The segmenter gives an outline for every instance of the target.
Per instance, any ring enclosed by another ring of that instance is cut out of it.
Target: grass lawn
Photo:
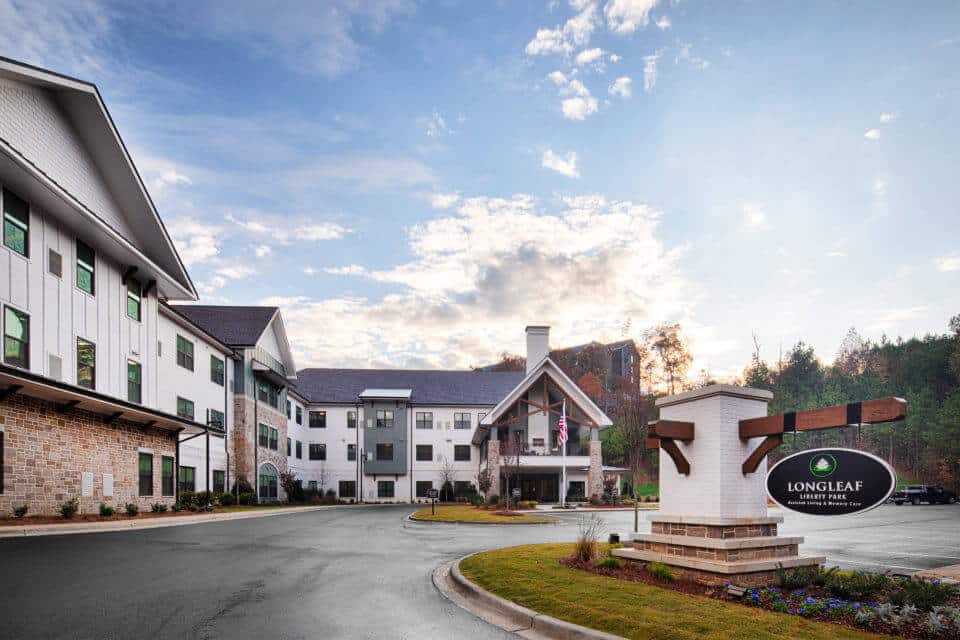
[[[491,592],[541,613],[631,639],[690,640],[708,639],[773,640],[799,639],[820,640],[824,638],[850,639],[887,638],[842,627],[679,592],[642,583],[623,581],[561,566],[557,560],[571,554],[572,544],[543,544],[522,546],[479,553],[463,561],[460,567],[464,576]]]
[[[486,523],[519,524],[550,523],[557,523],[554,519],[528,515],[504,516],[491,511],[476,508],[470,505],[437,505],[435,515],[431,515],[430,507],[418,511],[412,516],[417,519],[441,522]]]

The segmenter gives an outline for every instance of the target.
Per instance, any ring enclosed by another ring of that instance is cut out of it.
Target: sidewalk
[[[952,582],[960,583],[960,564],[957,564],[915,572],[913,575],[916,576],[929,579],[939,579]]]
[[[189,525],[228,520],[235,520],[301,513],[338,508],[352,508],[371,507],[379,505],[320,505],[285,508],[281,507],[243,512],[223,513],[187,514],[182,516],[148,519],[115,520],[100,522],[83,522],[60,524],[44,524],[0,527],[0,539],[35,536],[60,535],[136,530]]]

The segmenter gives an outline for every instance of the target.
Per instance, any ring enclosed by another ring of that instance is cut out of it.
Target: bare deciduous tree
[[[453,484],[456,477],[456,467],[453,461],[440,454],[438,461],[440,465],[438,472],[441,483],[441,490],[442,494],[447,492],[446,487],[449,484],[451,488],[448,492],[452,493]],[[448,501],[454,496],[450,495],[441,495],[441,501]]]
[[[512,501],[511,491],[513,478],[519,478],[521,462],[521,457],[525,449],[525,437],[523,432],[519,431],[511,432],[506,441],[502,443],[501,453],[504,463],[501,467],[501,472],[504,476],[506,481],[506,492],[507,508],[510,509]]]

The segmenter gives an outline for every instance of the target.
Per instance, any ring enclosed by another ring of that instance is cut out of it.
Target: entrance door
[[[523,500],[533,500],[542,503],[559,502],[559,478],[557,474],[523,474],[521,477],[521,495]]]

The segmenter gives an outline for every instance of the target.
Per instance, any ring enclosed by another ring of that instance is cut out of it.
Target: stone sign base
[[[657,515],[651,517],[651,534],[635,533],[629,546],[611,552],[617,557],[630,561],[663,563],[675,568],[678,577],[709,585],[722,585],[729,582],[741,586],[759,586],[771,583],[775,578],[778,567],[787,569],[805,566],[817,566],[825,562],[825,557],[799,557],[798,545],[803,542],[803,537],[781,537],[777,535],[777,525],[783,521],[780,517],[746,518],[727,518]]]

